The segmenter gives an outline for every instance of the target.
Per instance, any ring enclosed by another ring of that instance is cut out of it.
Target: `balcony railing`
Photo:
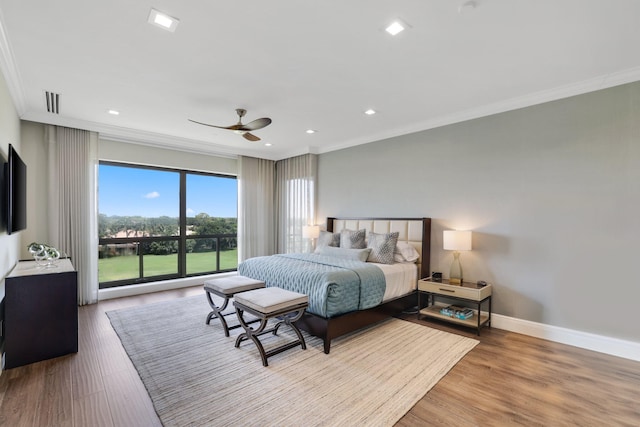
[[[101,289],[120,286],[224,272],[237,270],[237,234],[229,234],[191,235],[185,237],[171,236],[104,238],[99,239],[99,285]]]

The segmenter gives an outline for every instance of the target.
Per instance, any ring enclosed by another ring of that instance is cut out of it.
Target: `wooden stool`
[[[237,349],[242,341],[250,339],[254,342],[258,349],[264,366],[268,366],[267,357],[283,352],[300,344],[302,349],[306,349],[306,344],[304,338],[293,322],[301,318],[308,304],[308,297],[309,296],[275,287],[254,290],[241,293],[234,298],[234,304],[239,321],[245,331],[237,337],[235,345]],[[283,324],[289,325],[296,334],[298,339],[265,352],[263,345],[257,337],[270,332],[276,335],[278,328]],[[245,311],[261,319],[258,329],[252,329],[244,318]],[[268,320],[277,317],[281,320],[270,329],[265,330]]]
[[[213,310],[207,315],[206,324],[210,324],[211,319],[215,317],[219,318],[223,327],[226,337],[229,337],[229,330],[240,327],[242,325],[236,325],[229,327],[224,317],[235,313],[231,312],[224,314],[222,313],[226,308],[230,299],[237,293],[243,292],[265,287],[265,283],[261,281],[242,276],[233,276],[208,280],[204,282],[204,288],[210,306]],[[214,294],[224,299],[222,305],[218,307],[213,300],[211,294]]]

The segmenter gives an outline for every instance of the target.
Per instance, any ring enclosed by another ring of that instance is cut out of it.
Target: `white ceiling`
[[[640,80],[640,0],[478,0],[476,9],[458,9],[465,0],[332,0],[316,1],[294,0],[188,0],[112,0],[99,2],[83,0],[0,0],[0,66],[22,119],[99,131],[103,137],[222,155],[244,154],[275,160],[309,152],[320,153],[621,84]],[[254,133],[263,139],[254,144],[231,132],[193,124],[188,119],[222,125],[235,124],[237,107],[247,108],[246,122],[265,116],[274,119],[271,125]],[[181,20],[173,34],[146,23],[151,7]],[[382,29],[398,16],[412,27],[393,38]],[[61,94],[60,113],[56,115],[46,111],[45,90]],[[368,107],[379,111],[374,117],[362,114]],[[107,114],[109,108],[121,111],[118,117]],[[306,129],[318,130],[314,135],[305,134]]]

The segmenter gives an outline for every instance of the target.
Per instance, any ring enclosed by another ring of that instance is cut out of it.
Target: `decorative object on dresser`
[[[445,230],[443,233],[443,250],[453,250],[453,261],[451,265],[449,280],[451,284],[461,284],[463,281],[463,272],[460,260],[460,251],[468,251],[472,249],[472,231]]]
[[[476,328],[477,335],[480,335],[481,326],[490,326],[492,307],[492,286],[483,281],[477,283],[465,282],[461,284],[452,284],[449,280],[435,281],[430,278],[418,280],[418,304],[419,308],[418,317],[425,316],[447,321],[465,326]],[[464,307],[460,304],[451,305],[436,303],[436,298],[449,299],[475,306],[475,310],[471,313],[468,307]],[[483,303],[487,306],[487,311],[482,311]],[[423,294],[426,298],[426,307],[422,300]]]
[[[64,258],[64,257],[59,250],[49,245],[44,243],[32,242],[27,247],[30,254],[31,254],[38,265],[44,267],[53,267],[61,257]]]

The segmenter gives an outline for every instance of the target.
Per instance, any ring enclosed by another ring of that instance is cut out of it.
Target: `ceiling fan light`
[[[243,134],[247,133],[247,131],[239,130],[234,130],[233,132],[236,134],[241,135],[245,135]]]

